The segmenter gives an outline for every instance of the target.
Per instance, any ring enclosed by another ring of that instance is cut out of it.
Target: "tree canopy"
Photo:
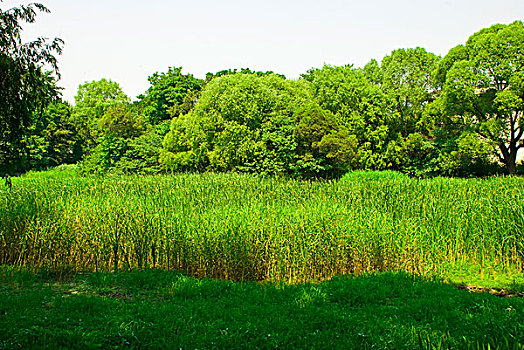
[[[489,175],[503,170],[512,175],[518,172],[517,153],[524,145],[524,24],[519,21],[506,25],[500,24],[476,32],[463,44],[452,49],[442,58],[420,47],[395,49],[380,60],[372,60],[361,69],[350,65],[312,68],[296,80],[286,79],[284,75],[247,69],[227,69],[206,75],[204,80],[182,72],[182,67],[169,67],[167,71],[154,73],[149,78],[150,87],[133,102],[123,92],[118,83],[105,79],[80,84],[74,107],[60,101],[56,80],[58,73],[55,54],[60,54],[63,43],[60,39],[49,41],[41,38],[31,43],[21,43],[21,22],[34,22],[37,12],[49,12],[41,4],[30,4],[0,12],[2,27],[0,59],[0,134],[0,158],[3,172],[79,161],[81,172],[92,173],[103,172],[148,173],[183,171],[236,171],[316,178],[331,178],[356,169],[382,170],[391,169],[421,177],[438,175],[467,176]]]
[[[162,121],[178,115],[187,113],[192,108],[198,93],[201,89],[203,81],[194,77],[192,74],[182,74],[182,67],[169,67],[168,71],[161,73],[157,72],[148,78],[151,85],[144,95],[139,96],[144,107],[144,110],[151,124],[157,124]]]
[[[98,139],[103,135],[106,129],[103,125],[104,116],[113,108],[119,108],[120,105],[130,103],[130,99],[122,90],[119,84],[110,80],[104,79],[97,81],[87,82],[79,86],[75,100],[76,104],[71,117],[73,122],[81,133],[85,145],[86,151],[94,147],[98,143]]]
[[[51,41],[44,38],[39,38],[31,42],[23,43],[21,37],[22,23],[35,23],[37,12],[50,12],[45,6],[35,3],[4,10],[0,9],[0,144],[0,172],[11,173],[23,169],[28,150],[23,143],[24,136],[29,132],[35,113],[42,113],[47,104],[59,97],[59,90],[55,84],[55,79],[51,72],[58,74],[56,55],[62,53],[63,41],[57,38]]]
[[[520,20],[508,25],[498,24],[475,33],[468,40],[464,46],[459,46],[449,52],[437,73],[444,86],[437,102],[444,118],[441,123],[447,125],[459,124],[463,129],[476,133],[482,141],[493,145],[493,154],[505,167],[507,172],[513,176],[516,172],[517,151],[524,146],[522,138],[524,134],[524,25]]]

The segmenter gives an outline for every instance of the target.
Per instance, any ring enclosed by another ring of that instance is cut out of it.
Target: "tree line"
[[[139,173],[231,171],[316,178],[333,178],[355,169],[381,170],[391,169],[417,176],[482,176],[498,173],[517,174],[517,151],[523,147],[524,75],[524,25],[520,20],[507,25],[497,24],[474,33],[466,42],[451,49],[447,55],[440,57],[420,47],[394,50],[380,61],[372,60],[363,67],[326,65],[306,71],[299,79],[291,80],[280,74],[232,69],[207,74],[204,80],[183,73],[181,67],[172,67],[149,77],[150,87],[134,101],[124,94],[118,83],[105,79],[80,84],[73,106],[61,100],[55,77],[58,71],[53,54],[59,54],[63,43],[59,40],[22,44],[19,38],[20,21],[33,21],[37,10],[46,11],[43,7],[30,5],[0,13],[3,31],[0,56],[1,88],[0,122],[2,126],[0,149],[1,170],[7,173],[77,162],[82,173]]]

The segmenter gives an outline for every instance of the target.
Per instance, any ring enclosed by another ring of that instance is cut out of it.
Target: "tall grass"
[[[441,178],[424,180],[409,179],[402,176],[351,175],[333,182],[314,182],[260,177],[237,174],[214,174],[143,177],[81,178],[66,174],[59,176],[33,174],[15,181],[12,190],[0,186],[0,263],[41,268],[105,271],[151,267],[182,270],[196,276],[243,280],[284,280],[299,281],[324,279],[339,274],[369,271],[399,270],[416,273],[439,272],[449,263],[511,266],[521,269],[524,257],[524,180],[518,178],[462,179]]]

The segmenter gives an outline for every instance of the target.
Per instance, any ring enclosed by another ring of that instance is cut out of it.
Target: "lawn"
[[[472,293],[443,282],[401,273],[386,273],[338,277],[319,283],[236,282],[210,279],[199,279],[171,271],[151,270],[111,273],[82,273],[60,278],[50,272],[41,271],[35,274],[23,269],[1,267],[0,275],[0,348],[11,349],[46,348],[50,349],[65,348],[93,349],[98,348],[162,348],[205,349],[250,348],[273,349],[339,348],[358,349],[522,349],[524,345],[524,300],[518,297],[502,298],[486,293]]]

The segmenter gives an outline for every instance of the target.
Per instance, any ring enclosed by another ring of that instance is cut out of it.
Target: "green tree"
[[[296,122],[294,114],[298,107],[311,99],[311,94],[307,83],[302,81],[289,81],[275,74],[262,75],[246,73],[242,74],[228,74],[212,80],[206,85],[195,107],[189,114],[173,119],[170,131],[164,140],[161,161],[165,168],[174,171],[190,170],[247,171],[265,173],[292,173],[295,160],[295,149],[297,145],[294,132]]]
[[[104,135],[105,130],[101,125],[101,121],[111,109],[121,105],[126,105],[130,103],[129,97],[125,95],[118,83],[106,79],[102,79],[98,81],[87,82],[80,85],[75,100],[75,106],[73,110],[71,120],[79,131],[84,143],[84,153],[89,153],[99,142],[99,138]]]
[[[148,127],[143,134],[127,141],[127,148],[125,152],[117,162],[113,166],[113,171],[118,173],[137,174],[155,174],[161,172],[162,169],[159,162],[159,157],[162,146],[163,139],[169,131],[170,121],[165,121],[153,126]]]
[[[195,170],[207,169],[224,171],[231,170],[237,170],[254,157],[254,153],[257,143],[260,147],[260,136],[259,129],[263,119],[270,111],[271,101],[267,99],[268,95],[264,85],[255,79],[244,79],[248,75],[231,75],[227,74],[208,83],[193,111],[188,115],[182,118],[174,118],[171,126],[171,130],[164,141],[164,150],[161,156],[161,162],[172,170],[191,168]]]
[[[238,74],[248,74],[260,76],[271,75],[276,75],[284,79],[287,79],[284,75],[276,73],[272,71],[254,71],[248,68],[241,68],[240,70],[236,69],[229,69],[218,71],[217,73],[213,73],[207,72],[204,85],[205,84],[209,83],[212,79],[227,75]]]
[[[56,86],[54,77],[45,70],[49,69],[58,75],[57,61],[54,55],[62,52],[63,40],[56,38],[51,42],[44,38],[39,38],[31,42],[23,43],[21,39],[22,23],[34,23],[38,12],[50,12],[47,8],[40,4],[35,3],[4,10],[0,9],[0,153],[0,172],[11,173],[24,169],[23,160],[28,151],[22,142],[33,122],[33,116],[42,112],[48,103],[59,96],[59,90]]]
[[[390,55],[384,57],[380,65],[373,59],[361,70],[373,85],[379,87],[387,97],[388,116],[385,122],[388,127],[388,142],[385,156],[388,168],[399,170],[414,176],[428,176],[437,172],[437,160],[438,154],[431,131],[424,119],[426,107],[434,100],[438,87],[431,75],[441,58],[421,48],[399,49],[392,51]]]
[[[434,83],[431,75],[440,59],[440,57],[422,48],[418,47],[413,49],[399,49],[395,50],[389,55],[384,57],[381,63],[380,70],[380,85],[383,91],[391,97],[394,101],[394,107],[397,112],[398,119],[389,122],[392,133],[400,133],[402,137],[406,137],[412,133],[422,131],[418,125],[422,117],[424,108],[429,103],[433,101],[437,88]]]
[[[334,177],[339,176],[353,166],[357,155],[357,151],[358,141],[355,135],[350,134],[346,128],[336,122],[336,117],[328,110],[322,109],[318,104],[310,103],[300,107],[297,111],[295,118],[297,122],[294,132],[297,144],[296,152],[297,156],[296,165],[296,169],[302,176],[313,177],[323,176],[324,177]]]
[[[95,147],[84,160],[81,165],[81,171],[88,173],[104,173],[109,171],[131,173],[144,172],[140,170],[152,162],[147,158],[137,159],[140,154],[136,154],[132,162],[126,161],[126,156],[133,148],[138,147],[140,150],[144,140],[137,142],[145,133],[150,134],[151,126],[147,122],[138,105],[129,103],[122,103],[109,106],[103,115],[97,120],[98,136]],[[154,155],[148,154],[147,157],[153,156],[153,160],[157,162],[158,158],[159,146]],[[140,166],[139,161],[145,162]]]
[[[440,153],[438,161],[443,173],[447,175],[465,177],[473,175],[478,176],[488,175],[493,171],[494,167],[493,163],[489,160],[494,146],[489,142],[479,138],[475,132],[469,131],[464,131],[457,139],[449,140],[449,144]]]
[[[139,96],[142,105],[149,122],[154,125],[159,123],[172,117],[187,113],[193,106],[197,98],[197,94],[201,89],[203,81],[194,77],[192,74],[182,74],[182,67],[169,67],[168,71],[163,73],[156,72],[148,78],[151,85],[144,95]]]
[[[148,126],[144,116],[140,112],[139,108],[135,105],[128,103],[122,103],[109,106],[103,115],[98,120],[98,124],[97,126],[101,135],[109,137],[118,137],[128,139],[137,137],[143,134],[146,130]]]
[[[338,123],[332,112],[321,108],[315,100],[310,82],[305,79],[291,81],[277,75],[243,72],[236,74],[227,74],[211,80],[205,87],[195,107],[190,113],[173,119],[169,133],[165,137],[160,160],[164,167],[171,171],[244,171],[268,174],[285,174],[304,177],[330,177],[339,175],[350,167],[355,158],[357,140],[342,124]]]
[[[42,114],[37,117],[33,125],[29,129],[31,133],[24,138],[24,142],[29,150],[29,163],[32,168],[43,168],[65,164],[69,164],[77,162],[82,157],[81,141],[78,135],[78,132],[70,120],[71,110],[69,103],[61,101],[57,101],[48,105]]]
[[[73,111],[72,119],[79,129],[83,131],[82,135],[85,142],[85,156],[80,165],[82,173],[104,173],[109,172],[142,173],[152,173],[158,171],[158,157],[161,145],[161,141],[167,130],[162,133],[161,129],[167,129],[164,123],[164,128],[149,125],[141,103],[131,103],[129,97],[124,94],[118,83],[105,79],[82,84],[75,99],[77,103]]]
[[[396,118],[395,113],[387,96],[382,92],[379,86],[370,83],[363,72],[350,66],[343,66],[335,67],[326,65],[321,69],[312,69],[302,77],[311,83],[316,100],[320,106],[334,115],[334,123],[346,140],[345,144],[357,144],[355,159],[350,162],[356,168],[380,170],[386,168],[388,164],[385,154],[390,135],[388,121]]]
[[[516,171],[516,160],[519,149],[523,147],[524,123],[523,119],[524,107],[524,25],[520,20],[508,25],[498,24],[475,33],[468,40],[465,46],[459,46],[451,51],[437,71],[437,75],[443,87],[437,103],[444,115],[440,123],[444,125],[458,125],[477,134],[480,139],[495,146],[492,153],[502,163],[509,174],[514,175]]]

